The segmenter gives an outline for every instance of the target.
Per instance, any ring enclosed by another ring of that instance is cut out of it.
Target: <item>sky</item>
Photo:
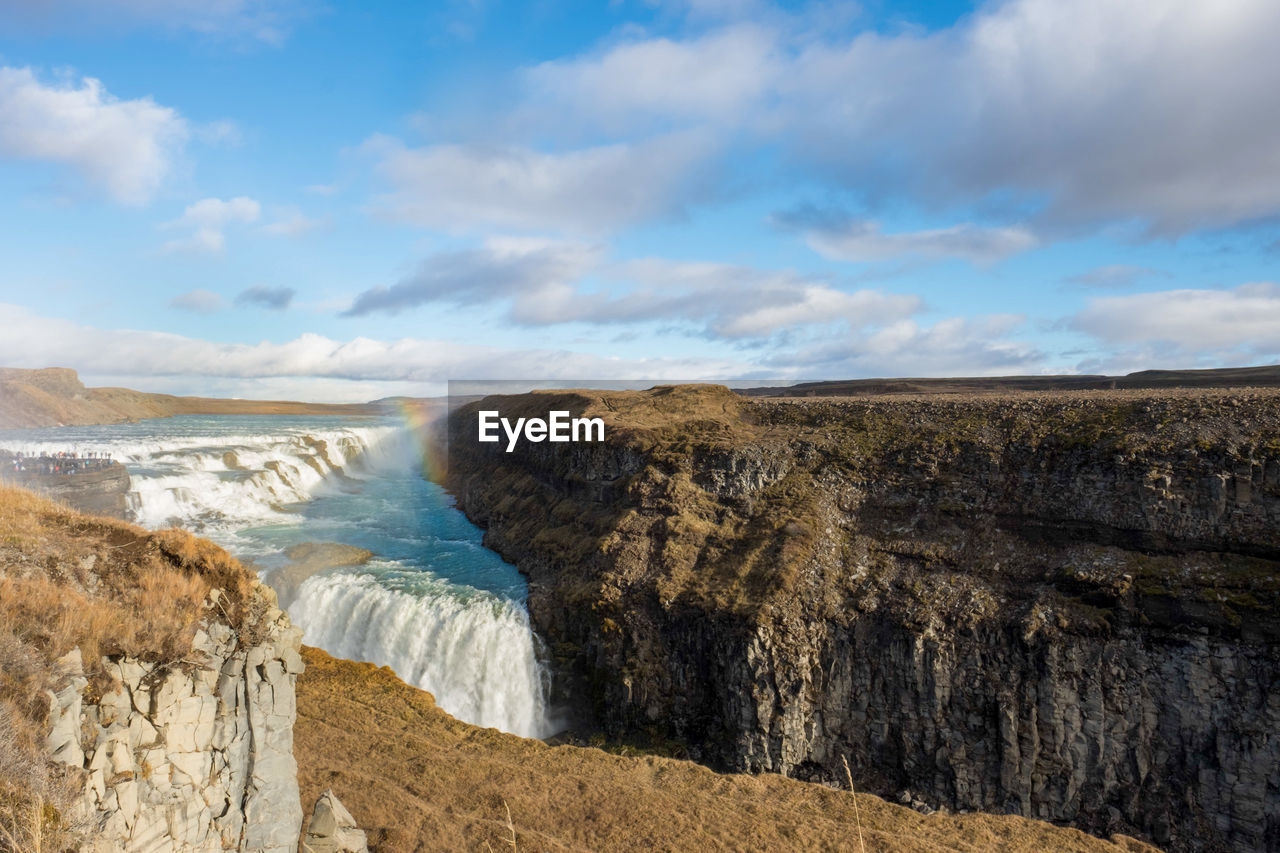
[[[249,0],[0,0],[0,366],[76,368],[88,384],[205,395],[348,401],[441,392],[447,379],[569,378],[788,379],[1128,372],[1152,368],[1230,367],[1280,362],[1280,10],[1275,0],[1090,0],[759,2],[752,0],[442,0],[430,3]]]

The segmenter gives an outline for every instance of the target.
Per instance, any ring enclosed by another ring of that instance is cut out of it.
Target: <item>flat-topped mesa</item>
[[[73,425],[112,424],[142,419],[188,414],[371,415],[385,413],[386,407],[378,404],[333,404],[176,396],[143,392],[125,388],[87,388],[73,370],[64,368],[26,369],[0,368],[0,429],[53,427]]]
[[[841,755],[851,755],[864,783],[885,795],[904,789],[950,807],[1016,812],[1101,832],[1128,831],[1172,846],[1256,849],[1280,838],[1280,793],[1268,769],[1280,765],[1280,745],[1252,733],[1280,730],[1280,391],[1269,389],[1138,391],[752,401],[723,388],[689,386],[638,392],[557,392],[504,400],[503,410],[560,408],[605,420],[607,440],[596,444],[520,444],[511,454],[464,441],[475,406],[460,408],[451,425],[449,482],[465,512],[488,529],[486,541],[529,574],[532,619],[613,734],[651,732],[683,740],[708,763],[739,770],[773,770],[808,778],[839,779]]]

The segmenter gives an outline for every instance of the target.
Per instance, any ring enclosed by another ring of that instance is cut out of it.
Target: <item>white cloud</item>
[[[220,253],[225,249],[225,230],[230,225],[254,223],[260,217],[261,209],[259,202],[246,196],[239,196],[228,200],[206,198],[189,205],[180,218],[161,226],[170,229],[190,228],[193,232],[189,236],[166,242],[162,251],[171,252],[189,251],[193,252]]]
[[[219,294],[206,290],[197,289],[179,295],[170,300],[169,306],[176,309],[195,313],[208,314],[216,312],[223,307],[223,300]]]
[[[776,87],[778,77],[784,72],[783,59],[778,53],[775,34],[754,25],[738,25],[685,41],[662,38],[624,42],[606,51],[582,58],[546,62],[525,70],[523,77],[532,110],[543,125],[574,125],[586,117],[594,126],[617,132],[675,119],[718,122],[734,121]]]
[[[325,226],[327,220],[308,217],[295,207],[287,207],[277,211],[275,220],[262,226],[262,232],[273,236],[288,237],[298,237],[312,232]]]
[[[426,258],[416,272],[390,287],[377,287],[360,294],[346,313],[355,316],[379,312],[395,313],[430,303],[469,306],[494,304],[506,306],[508,319],[517,325],[538,326],[578,323],[604,325],[654,323],[695,328],[719,339],[761,339],[801,327],[838,325],[844,328],[860,328],[896,321],[922,309],[919,297],[866,290],[850,292],[834,287],[826,280],[789,271],[762,270],[718,263],[679,262],[653,258],[617,262],[609,260],[599,246],[579,243],[507,238],[490,240],[480,248],[439,254]]]
[[[188,206],[177,224],[201,227],[220,227],[233,222],[250,223],[256,221],[260,215],[261,209],[260,204],[254,199],[244,196],[239,196],[228,200],[213,198],[202,199]]]
[[[296,290],[288,287],[268,287],[264,285],[257,285],[241,291],[236,298],[236,304],[254,306],[279,311],[286,309],[292,302],[296,294]]]
[[[1005,375],[1038,372],[1044,364],[1044,355],[1033,346],[1007,337],[1023,323],[1023,317],[1012,315],[996,315],[976,318],[949,318],[927,326],[908,318],[869,332],[777,354],[765,362],[768,366],[794,376],[841,377],[904,377]]]
[[[627,40],[607,50],[532,68],[527,72],[528,116],[546,115],[543,133],[654,132],[685,126],[714,127],[726,140],[783,147],[789,160],[872,200],[891,198],[937,207],[1003,203],[1021,215],[1034,208],[1045,225],[1064,226],[1133,220],[1160,235],[1227,226],[1280,214],[1280,114],[1273,95],[1280,70],[1274,35],[1280,31],[1280,5],[1271,0],[1008,0],[988,3],[947,30],[838,35],[795,18],[768,28],[733,25],[679,39]]]
[[[797,59],[796,72],[804,93],[788,104],[796,121],[805,121],[801,153],[852,184],[937,202],[972,202],[1002,191],[1046,206],[1046,219],[1066,224],[1137,218],[1155,232],[1175,234],[1198,228],[1225,226],[1280,212],[1280,112],[1274,109],[1272,81],[1280,77],[1280,58],[1271,35],[1280,30],[1280,6],[1270,0],[1237,0],[1208,4],[1194,0],[1017,0],[989,6],[950,31],[932,35],[863,36],[842,47],[813,46]]]
[[[506,378],[513,372],[550,379],[671,377],[696,379],[740,376],[747,372],[744,363],[713,359],[659,358],[621,359],[565,350],[487,347],[447,340],[408,338],[387,341],[361,337],[341,341],[310,333],[279,343],[238,344],[215,342],[168,333],[121,329],[104,329],[37,315],[20,306],[0,304],[0,326],[7,330],[0,338],[0,364],[16,367],[66,366],[80,370],[87,381],[109,381],[144,390],[162,388],[175,393],[357,401],[395,394],[441,394],[449,377]]]
[[[378,312],[395,313],[433,302],[471,306],[499,300],[514,300],[518,306],[535,307],[544,295],[566,289],[600,263],[603,256],[600,248],[589,245],[524,238],[489,238],[481,248],[442,253],[426,258],[414,274],[389,287],[376,287],[361,293],[345,313],[352,317]],[[525,311],[517,308],[516,315]]]
[[[646,320],[705,325],[706,333],[726,339],[764,338],[808,326],[838,327],[845,330],[865,328],[899,320],[923,309],[920,297],[864,289],[850,292],[835,287],[825,279],[785,270],[764,270],[728,264],[672,261],[652,258],[617,263],[605,270],[605,274],[631,286],[620,297],[593,300],[586,294],[565,294],[561,304],[544,308],[547,317],[572,316],[591,322],[634,322]]]
[[[199,228],[189,236],[166,241],[161,248],[161,252],[168,253],[219,254],[225,250],[225,235],[221,230],[206,228]]]
[[[206,145],[233,147],[239,146],[243,141],[243,133],[237,123],[228,119],[223,119],[196,125],[194,133],[197,139]]]
[[[872,262],[904,257],[913,257],[932,260],[957,258],[981,265],[988,265],[1036,247],[1039,241],[1029,229],[1022,227],[985,227],[969,223],[940,228],[886,234],[875,221],[839,220],[817,221],[801,226],[807,241],[813,249],[829,259],[857,262]]]
[[[1186,289],[1098,298],[1070,319],[1069,326],[1111,345],[1148,345],[1161,346],[1183,354],[1223,351],[1269,355],[1280,354],[1280,283],[1251,283],[1227,290],[1198,290]]]
[[[779,301],[772,304],[760,304],[754,300],[734,311],[722,321],[717,331],[723,336],[732,338],[765,337],[774,333],[803,326],[822,325],[842,322],[854,327],[876,324],[886,319],[912,313],[922,307],[918,297],[891,294],[870,290],[861,290],[850,293],[819,285],[793,281],[784,283]],[[732,299],[732,293],[723,288],[711,292],[713,298],[720,296]]]
[[[72,166],[90,182],[101,187],[116,200],[128,204],[141,204],[151,199],[167,177],[188,136],[187,122],[173,109],[159,105],[149,98],[121,100],[108,93],[101,82],[92,78],[48,84],[41,83],[30,68],[0,67],[0,156],[62,163]]]
[[[686,204],[706,193],[705,171],[712,150],[705,137],[696,133],[656,137],[642,142],[601,146],[548,154],[525,147],[495,147],[468,145],[439,145],[413,149],[387,137],[374,137],[364,147],[379,158],[379,170],[391,190],[374,201],[375,211],[388,218],[434,228],[461,230],[489,226],[536,232],[556,231],[595,234],[643,221],[680,215]]]

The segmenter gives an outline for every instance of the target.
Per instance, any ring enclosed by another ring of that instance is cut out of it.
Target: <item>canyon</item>
[[[430,694],[404,683],[388,668],[341,660],[299,645],[299,631],[277,605],[275,593],[218,546],[180,530],[148,531],[117,520],[81,514],[19,489],[0,490],[0,850],[73,849],[98,852],[226,850],[333,853],[427,849],[705,850],[849,849],[855,836],[878,850],[917,853],[934,849],[1143,853],[1153,848],[1121,835],[1108,840],[1013,816],[923,814],[870,796],[781,778],[718,775],[689,761],[548,744],[462,723],[440,710]],[[331,555],[331,549],[313,546],[296,553],[309,567]]]
[[[1271,389],[1078,391],[776,400],[749,399],[716,386],[667,386],[644,392],[545,392],[489,399],[483,406],[517,414],[558,409],[605,419],[607,441],[592,445],[522,444],[507,454],[474,441],[476,403],[460,408],[450,422],[448,483],[465,513],[487,530],[485,541],[529,576],[531,617],[562,673],[560,690],[590,706],[589,720],[609,737],[669,745],[718,769],[837,781],[848,758],[858,787],[927,807],[1019,814],[1105,833],[1126,832],[1177,851],[1280,849],[1280,460],[1280,394]]]

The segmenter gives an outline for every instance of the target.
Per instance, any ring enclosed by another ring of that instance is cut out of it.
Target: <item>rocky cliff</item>
[[[126,466],[116,462],[70,474],[46,474],[33,471],[14,471],[12,454],[0,449],[0,482],[37,492],[83,512],[125,520],[128,513],[127,497],[131,482]]]
[[[303,648],[306,670],[298,679],[297,757],[305,801],[318,797],[306,842],[319,851],[360,850],[364,839],[374,851],[597,851],[601,853],[837,851],[880,853],[1046,853],[1156,853],[1155,849],[1123,835],[1103,840],[1072,829],[1009,815],[935,813],[927,815],[859,791],[796,781],[778,776],[721,775],[687,760],[635,754],[633,750],[556,745],[468,725],[443,712],[428,693],[401,682],[389,668],[335,659],[316,649]],[[352,830],[353,814],[364,831]],[[348,815],[334,794],[352,809]]]
[[[292,728],[295,717],[294,682],[301,669],[300,633],[279,610],[268,610],[266,635],[251,647],[241,644],[229,626],[215,621],[195,636],[191,651],[200,664],[189,672],[177,669],[157,673],[155,665],[126,656],[103,661],[113,688],[89,703],[82,696],[88,684],[78,650],[60,662],[66,685],[51,696],[50,754],[67,766],[85,771],[86,787],[72,814],[84,822],[88,849],[96,852],[152,850],[209,851],[237,850],[294,853],[302,819],[292,746]]]
[[[301,633],[277,606],[274,592],[214,544],[175,530],[152,533],[122,522],[80,514],[17,489],[0,487],[0,743],[14,745],[0,752],[0,849],[81,849],[104,853],[119,851],[297,851],[302,815],[293,746],[296,677],[303,667],[299,653]]]
[[[451,423],[449,480],[464,511],[488,529],[486,541],[528,573],[533,621],[609,733],[684,742],[694,756],[719,767],[833,780],[847,755],[862,786],[938,806],[1020,813],[1102,833],[1124,831],[1179,850],[1280,850],[1280,480],[1280,395],[1273,391],[1082,392],[1068,394],[812,401],[748,401],[717,387],[680,387],[641,393],[540,394],[492,399],[483,406],[516,415],[565,409],[606,419],[604,445],[521,443],[512,454],[475,442],[475,405],[461,409]]]

